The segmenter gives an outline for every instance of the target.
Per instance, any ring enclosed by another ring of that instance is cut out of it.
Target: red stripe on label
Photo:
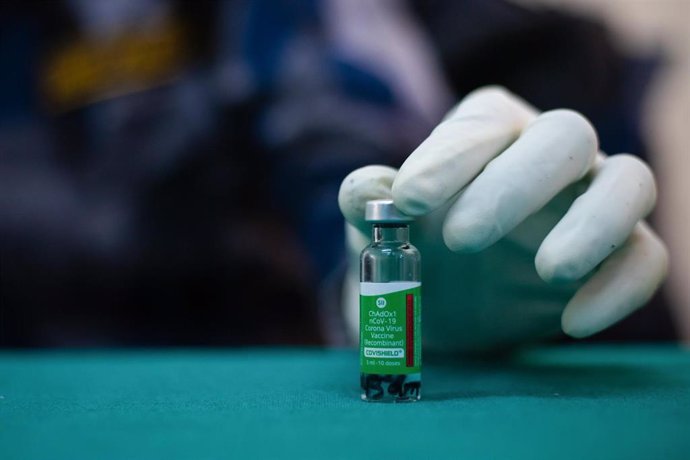
[[[414,367],[414,298],[413,294],[407,294],[406,297],[406,367]]]

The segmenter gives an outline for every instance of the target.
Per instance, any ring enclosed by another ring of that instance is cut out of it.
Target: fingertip
[[[643,203],[641,217],[646,216],[654,208],[657,198],[657,188],[655,176],[648,164],[639,158],[631,154],[621,153],[609,157],[605,160],[604,167],[610,168],[618,170],[621,177],[634,182],[637,186],[636,195],[641,203]]]
[[[594,298],[584,299],[576,294],[568,303],[561,316],[561,328],[565,334],[576,339],[585,338],[597,333],[607,328],[619,319],[612,316],[612,312],[618,308],[616,306],[601,302]]]
[[[433,203],[444,199],[440,195],[439,187],[429,184],[423,178],[419,178],[408,177],[404,172],[398,175],[392,185],[391,193],[396,207],[406,214],[413,216],[421,216],[426,214],[434,209]]]
[[[594,149],[594,155],[598,150],[598,140],[595,128],[587,118],[579,112],[569,109],[556,109],[544,112],[534,121],[544,120],[555,121],[560,125],[565,127],[564,130],[578,136],[580,140],[592,145]]]
[[[583,277],[589,270],[590,264],[571,253],[578,251],[568,251],[556,246],[549,241],[547,237],[540,247],[535,257],[535,267],[538,274],[543,281],[550,283],[562,283],[575,281]]]
[[[346,220],[350,223],[361,228],[364,221],[364,214],[366,202],[374,199],[391,198],[391,187],[397,171],[395,168],[381,165],[370,165],[358,169],[347,175],[343,180],[340,187],[338,195],[338,202],[341,212]]]
[[[543,123],[553,123],[557,126],[559,126],[561,131],[569,133],[575,145],[585,146],[585,148],[580,148],[575,151],[582,154],[583,158],[578,158],[574,155],[568,159],[576,164],[580,164],[580,172],[579,177],[581,177],[588,171],[594,163],[598,150],[598,137],[595,129],[587,118],[578,112],[568,109],[557,109],[542,113],[532,124]]]
[[[555,275],[557,267],[553,254],[542,244],[535,257],[535,268],[540,278],[546,282],[550,283],[555,281]]]
[[[563,313],[561,319],[561,327],[564,333],[569,336],[577,339],[586,338],[601,330],[593,327],[585,322],[580,320],[577,315],[570,314],[572,310],[566,309]]]
[[[466,95],[463,99],[463,101],[473,100],[471,99],[478,97],[485,99],[490,98],[500,98],[513,100],[518,98],[514,95],[503,86],[495,84],[480,87],[472,91]]]
[[[576,294],[567,305],[561,316],[561,327],[563,332],[569,336],[578,339],[585,338],[593,335],[606,329],[636,309],[631,305],[624,305],[614,302],[603,302],[599,299],[591,299],[585,300]]]

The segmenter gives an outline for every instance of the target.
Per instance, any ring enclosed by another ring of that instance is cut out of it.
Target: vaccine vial
[[[365,219],[372,224],[372,242],[361,252],[360,263],[360,367],[361,399],[367,401],[396,402],[419,401],[421,394],[421,260],[419,252],[409,241],[409,225],[413,219],[399,211],[394,205],[392,200],[373,200],[366,203]]]

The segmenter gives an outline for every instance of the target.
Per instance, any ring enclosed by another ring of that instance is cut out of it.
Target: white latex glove
[[[560,328],[572,337],[586,337],[610,326],[647,302],[666,275],[668,255],[663,243],[642,220],[653,208],[656,197],[655,178],[645,163],[625,153],[608,157],[598,152],[597,134],[585,118],[570,110],[556,110],[540,114],[520,99],[499,87],[488,87],[474,91],[462,101],[397,170],[383,166],[368,166],[350,173],[341,184],[339,206],[348,223],[347,235],[351,258],[343,294],[349,327],[356,338],[358,323],[358,255],[369,239],[370,225],[363,221],[366,200],[392,197],[400,210],[420,218],[412,227],[412,242],[422,253],[424,341],[428,347],[448,351],[491,348],[516,344],[558,334]]]

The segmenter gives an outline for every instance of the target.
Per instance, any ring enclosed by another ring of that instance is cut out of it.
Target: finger
[[[518,137],[521,131],[536,114],[534,109],[504,89],[497,87],[487,87],[475,91],[466,97],[406,160],[393,184],[393,199],[400,210],[410,215],[423,215],[443,205],[477,175],[486,164]]]
[[[617,155],[605,159],[596,169],[594,178],[587,191],[575,200],[566,214],[544,240],[536,256],[536,268],[541,278],[547,281],[572,281],[580,278],[590,272],[629,237],[636,224],[652,210],[656,200],[656,187],[653,174],[645,163],[630,155]]]
[[[475,252],[488,247],[513,229],[527,217],[540,209],[566,186],[583,177],[593,163],[597,150],[597,140],[595,131],[586,119],[576,112],[565,110],[557,110],[541,114],[527,127],[519,139],[504,152],[489,163],[484,170],[460,195],[449,211],[443,229],[444,240],[450,249],[456,251]]]
[[[663,243],[644,222],[640,222],[636,226],[630,238],[625,245],[615,252],[602,264],[600,268],[578,291],[565,308],[561,321],[563,331],[570,336],[578,338],[589,336],[604,329],[618,321],[645,304],[651,297],[666,276],[668,265],[668,253]]]
[[[366,202],[370,200],[391,198],[391,186],[398,170],[394,168],[377,165],[372,165],[355,170],[344,179],[339,190],[338,201],[342,214],[350,224],[367,233],[369,225],[364,222]]]

